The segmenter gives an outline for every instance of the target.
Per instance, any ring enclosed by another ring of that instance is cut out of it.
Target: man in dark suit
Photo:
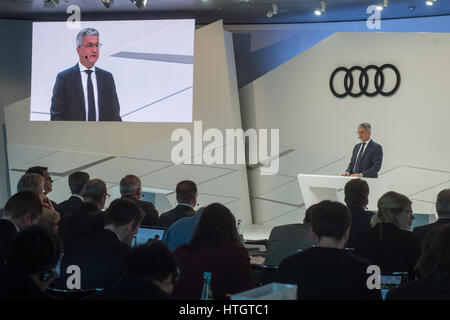
[[[175,300],[175,297],[172,295],[174,284],[179,276],[179,272],[176,259],[174,255],[166,245],[160,241],[154,241],[132,248],[126,255],[123,260],[123,265],[124,277],[111,288],[107,289],[103,292],[88,296],[85,300]]]
[[[62,218],[69,214],[73,212],[84,202],[83,195],[83,189],[85,185],[89,179],[89,174],[80,171],[73,173],[69,176],[68,180],[70,189],[72,194],[70,198],[58,204],[55,209],[59,212]]]
[[[373,213],[365,210],[368,204],[369,188],[367,182],[361,179],[353,179],[346,183],[344,190],[345,198],[344,200],[347,206],[351,213],[351,225],[349,238],[346,247],[350,248],[354,248],[354,244],[353,242],[356,235],[357,234],[362,231],[369,230],[371,226],[370,222],[372,217],[373,217]]]
[[[85,202],[76,210],[72,213],[61,219],[59,229],[59,235],[64,244],[64,248],[69,248],[73,243],[84,238],[92,235],[103,229],[105,225],[105,217],[103,212],[101,211],[104,207],[107,195],[107,191],[105,183],[99,179],[88,180],[85,186],[83,194]]]
[[[18,192],[8,200],[4,208],[3,216],[0,220],[0,268],[3,266],[9,249],[11,239],[21,230],[28,226],[37,224],[43,212],[43,208],[40,198],[32,191],[28,190],[26,191]]]
[[[343,204],[326,200],[319,203],[314,209],[311,216],[312,236],[317,245],[287,258],[280,265],[275,276],[275,282],[298,284],[297,296],[298,300],[381,300],[380,290],[370,290],[367,285],[369,275],[366,269],[370,266],[369,262],[343,250],[348,239],[350,224],[350,212]]]
[[[125,199],[131,201],[140,208],[143,218],[141,225],[154,226],[159,226],[159,214],[152,202],[144,201],[140,200],[142,193],[141,180],[137,176],[133,175],[128,175],[121,179],[120,183],[120,187],[121,199]]]
[[[437,197],[436,204],[436,208],[438,219],[436,222],[427,225],[416,227],[412,230],[420,239],[423,242],[427,234],[433,231],[437,228],[446,224],[450,223],[450,189],[445,189],[440,191]]]
[[[54,85],[50,111],[52,120],[87,121],[121,121],[120,112],[120,107],[112,74],[95,66],[99,56],[100,45],[98,31],[92,28],[86,28],[79,32],[76,39],[77,51],[79,58],[79,63],[72,67],[63,71],[58,74]]]
[[[178,183],[176,187],[176,197],[178,204],[175,208],[160,215],[160,225],[163,227],[169,228],[172,224],[182,218],[195,215],[195,211],[194,209],[197,204],[197,187],[195,183],[189,180],[185,180]]]
[[[363,123],[358,126],[357,132],[361,141],[361,142],[354,147],[350,163],[345,173],[341,174],[343,176],[350,176],[365,177],[378,178],[378,173],[381,168],[382,164],[383,153],[381,145],[377,144],[370,138],[371,134],[371,126],[367,123]]]
[[[62,275],[61,282],[65,287],[69,281],[65,280],[71,275],[66,274],[65,270],[72,265],[76,265],[80,267],[81,273],[81,288],[76,289],[88,289],[104,287],[109,287],[119,278],[121,261],[122,257],[127,253],[130,248],[131,242],[138,230],[142,216],[138,207],[128,200],[115,199],[105,212],[105,228],[92,235],[77,242],[65,252],[61,264]],[[67,289],[75,289],[68,286]]]

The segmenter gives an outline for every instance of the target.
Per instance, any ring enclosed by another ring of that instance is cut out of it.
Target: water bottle
[[[202,292],[200,300],[213,300],[213,298],[211,288],[210,286],[211,282],[211,276],[212,278],[211,272],[204,272],[203,277],[203,285]]]

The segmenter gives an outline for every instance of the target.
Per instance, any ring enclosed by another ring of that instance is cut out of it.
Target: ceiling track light
[[[59,0],[44,0],[44,8],[54,8],[59,4]]]
[[[131,2],[135,4],[137,8],[142,9],[146,7],[147,1],[148,0],[130,0]]]
[[[376,4],[376,9],[379,11],[381,11],[389,5],[389,0],[384,0],[384,2],[377,5]]]
[[[314,11],[315,15],[319,16],[324,12],[325,12],[327,8],[325,0],[320,0],[321,7],[319,8]]]
[[[104,5],[106,8],[111,8],[114,2],[114,0],[101,0],[101,1]]]
[[[275,2],[273,5],[272,3],[272,10],[268,10],[266,14],[267,17],[269,18],[274,17],[272,16],[278,14],[278,6]]]

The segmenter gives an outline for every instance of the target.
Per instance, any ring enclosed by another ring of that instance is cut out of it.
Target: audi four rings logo
[[[399,89],[401,79],[399,71],[393,64],[385,64],[380,67],[374,65],[370,65],[364,68],[359,66],[355,66],[350,68],[342,67],[335,69],[331,75],[329,84],[332,93],[339,98],[343,98],[349,95],[352,97],[358,97],[364,94],[366,97],[372,97],[380,94],[383,96],[391,96]],[[396,74],[396,80],[394,88],[389,91],[384,90],[385,79],[384,70],[387,69],[391,69]],[[345,72],[344,83],[345,92],[339,94],[334,87],[334,77],[340,72]],[[368,71],[372,69],[376,71],[373,80],[375,91],[371,92],[368,91],[369,83],[369,78]],[[360,71],[359,80],[355,86],[359,86],[359,91],[353,93],[354,82],[353,73],[355,70]]]

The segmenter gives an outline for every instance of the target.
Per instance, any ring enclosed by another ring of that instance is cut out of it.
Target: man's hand
[[[351,175],[347,172],[343,173],[339,176],[349,176]]]
[[[49,209],[54,210],[55,210],[52,204],[52,203],[48,197],[44,195],[42,205],[43,203],[43,206]]]
[[[356,177],[362,177],[362,174],[353,174],[349,176]]]

